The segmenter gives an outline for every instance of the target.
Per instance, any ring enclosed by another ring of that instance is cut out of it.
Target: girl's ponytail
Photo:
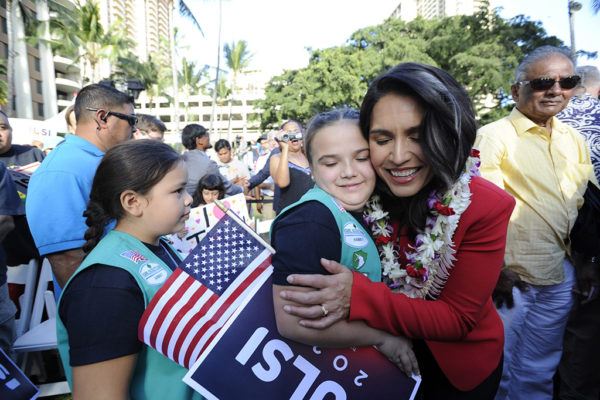
[[[111,218],[102,207],[100,203],[90,200],[87,208],[82,215],[86,218],[86,224],[88,227],[84,235],[86,242],[83,246],[83,251],[87,254],[95,247],[103,235],[105,227]]]
[[[177,163],[182,161],[180,155],[168,145],[154,140],[145,139],[125,142],[112,148],[105,154],[96,171],[91,190],[87,209],[83,212],[88,228],[84,235],[86,242],[83,247],[83,251],[87,254],[96,246],[102,237],[107,224],[112,220],[120,220],[125,214],[121,202],[121,194],[128,190],[144,195],[148,193]]]

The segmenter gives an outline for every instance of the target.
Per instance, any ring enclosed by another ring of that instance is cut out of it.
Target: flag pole
[[[234,212],[229,208],[227,208],[220,200],[215,200],[215,204],[225,213],[234,220],[240,225],[251,235],[260,243],[267,249],[268,249],[271,254],[275,254],[275,250],[253,230]]]

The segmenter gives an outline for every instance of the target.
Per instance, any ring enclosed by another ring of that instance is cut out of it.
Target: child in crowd
[[[204,176],[199,182],[196,190],[193,195],[192,208],[212,203],[216,200],[224,199],[225,195],[225,189],[223,179],[218,175],[210,174]]]
[[[57,323],[59,349],[65,371],[75,399],[192,399],[201,397],[181,381],[186,370],[138,340],[138,324],[144,309],[181,260],[173,249],[168,246],[161,236],[181,230],[189,215],[192,199],[185,189],[187,174],[182,158],[170,146],[157,141],[141,140],[128,142],[114,147],[106,153],[96,172],[87,209],[84,214],[88,228],[85,234],[86,243],[83,248],[87,256],[64,288],[59,303],[59,316]],[[100,240],[108,223],[116,219],[116,226]]]
[[[336,260],[364,274],[373,281],[381,281],[381,265],[377,249],[362,221],[361,213],[375,188],[376,176],[369,159],[369,145],[362,135],[358,125],[358,111],[350,109],[341,109],[318,114],[309,123],[304,139],[304,146],[315,184],[299,201],[282,210],[274,222],[271,233],[272,244],[276,251],[272,258],[274,268],[273,295],[278,330],[283,336],[306,344],[328,347],[377,346],[380,351],[407,373],[418,372],[416,358],[411,349],[412,345],[407,339],[374,329],[361,322],[340,321],[326,330],[307,329],[301,326],[298,318],[284,312],[284,306],[289,307],[295,305],[281,298],[279,294],[282,290],[303,290],[289,285],[285,278],[292,274],[303,274],[326,273],[320,262],[321,258]],[[322,306],[319,312],[326,316],[328,311]]]

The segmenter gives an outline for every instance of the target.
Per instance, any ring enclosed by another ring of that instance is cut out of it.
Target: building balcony
[[[79,73],[80,69],[79,63],[75,62],[71,59],[57,55],[54,55],[53,59],[55,71],[62,73]]]
[[[81,84],[73,80],[65,78],[59,77],[58,76],[55,80],[56,87],[58,91],[61,91],[67,93],[74,93],[80,90],[82,86],[81,85]]]

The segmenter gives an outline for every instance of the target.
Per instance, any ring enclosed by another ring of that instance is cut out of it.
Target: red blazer
[[[508,222],[516,201],[504,191],[483,178],[473,177],[470,186],[472,194],[471,203],[462,215],[454,236],[456,260],[446,284],[438,299],[434,301],[411,299],[402,294],[393,294],[384,283],[375,283],[355,272],[351,297],[350,320],[365,320],[370,326],[395,334],[425,340],[441,369],[456,388],[465,391],[475,388],[498,366],[503,350],[504,337],[502,322],[491,299],[491,294],[496,284],[503,262]]]

